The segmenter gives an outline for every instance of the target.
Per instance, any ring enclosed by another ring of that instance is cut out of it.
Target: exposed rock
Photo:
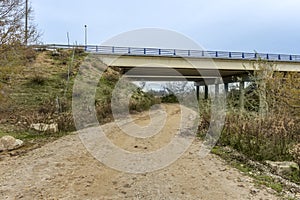
[[[297,163],[293,162],[280,162],[266,161],[266,162],[274,171],[275,172],[280,175],[284,175],[293,173],[295,170],[299,170],[299,167]]]
[[[260,190],[256,188],[252,188],[250,191],[251,194],[254,195],[255,195],[260,192]]]
[[[35,124],[31,124],[30,127],[31,128],[38,131],[43,132],[51,132],[55,133],[58,132],[58,124],[56,123],[49,124],[41,123],[37,123]]]
[[[18,139],[13,138],[15,137],[9,136],[4,136],[0,138],[0,151],[4,151],[17,149],[18,148],[22,146],[23,145],[23,141]]]

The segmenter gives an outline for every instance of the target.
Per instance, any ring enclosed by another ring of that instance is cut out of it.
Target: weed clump
[[[31,84],[36,85],[43,85],[45,84],[47,80],[44,76],[37,74],[35,74],[32,78],[31,76],[30,82]]]

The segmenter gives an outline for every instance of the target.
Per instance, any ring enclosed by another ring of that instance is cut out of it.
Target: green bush
[[[166,95],[161,98],[161,102],[164,103],[178,103],[179,102],[176,96],[176,94],[175,96],[172,92],[171,94]]]
[[[148,93],[146,93],[142,91],[138,88],[133,94],[130,100],[129,105],[130,111],[137,111],[139,112],[150,109],[150,107],[156,103],[155,98],[154,96]]]

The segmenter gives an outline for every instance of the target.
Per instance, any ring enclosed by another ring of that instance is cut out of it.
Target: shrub
[[[151,94],[143,92],[140,88],[137,88],[132,95],[130,100],[129,103],[129,107],[131,111],[136,111],[140,112],[141,111],[150,109],[150,108],[155,102],[155,97]]]
[[[258,114],[254,114],[236,113],[232,112],[227,115],[224,129],[218,144],[224,145],[228,145],[233,147],[237,150],[243,153],[253,159],[258,160],[290,160],[289,147],[291,143],[299,137],[296,130],[299,129],[299,125],[293,123],[293,119],[286,116],[282,118],[282,116],[274,115],[268,116],[262,119],[260,117]]]
[[[31,47],[27,47],[24,51],[24,57],[26,61],[30,63],[34,62],[37,56],[37,52],[32,48]]]
[[[297,144],[292,146],[292,148],[290,149],[290,153],[293,157],[294,159],[298,164],[300,168],[300,143]]]
[[[112,117],[112,111],[110,105],[110,103],[106,101],[102,102],[100,102],[96,103],[96,108],[97,118],[100,124],[107,123],[105,122],[111,121]]]
[[[56,121],[58,125],[58,129],[61,131],[75,131],[76,129],[72,113],[70,112],[64,112],[66,113],[61,113],[57,118],[55,121]]]
[[[164,103],[178,103],[179,102],[176,96],[176,94],[175,96],[172,92],[171,94],[166,95],[162,97],[161,102]]]

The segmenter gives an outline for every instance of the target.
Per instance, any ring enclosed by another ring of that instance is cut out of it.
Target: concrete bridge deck
[[[300,55],[275,54],[263,53],[230,52],[220,51],[187,50],[173,49],[146,48],[126,47],[102,46],[89,45],[85,46],[51,45],[45,45],[45,48],[83,48],[87,53],[96,54],[99,59],[108,66],[117,67],[121,68],[124,74],[128,77],[136,80],[153,81],[170,81],[183,80],[194,81],[203,84],[205,79],[205,84],[214,84],[216,78],[222,77],[222,82],[225,83],[235,82],[239,76],[247,80],[248,74],[256,70],[253,66],[253,62],[260,60],[265,62],[274,64],[275,69],[279,71],[293,71],[300,72]]]

